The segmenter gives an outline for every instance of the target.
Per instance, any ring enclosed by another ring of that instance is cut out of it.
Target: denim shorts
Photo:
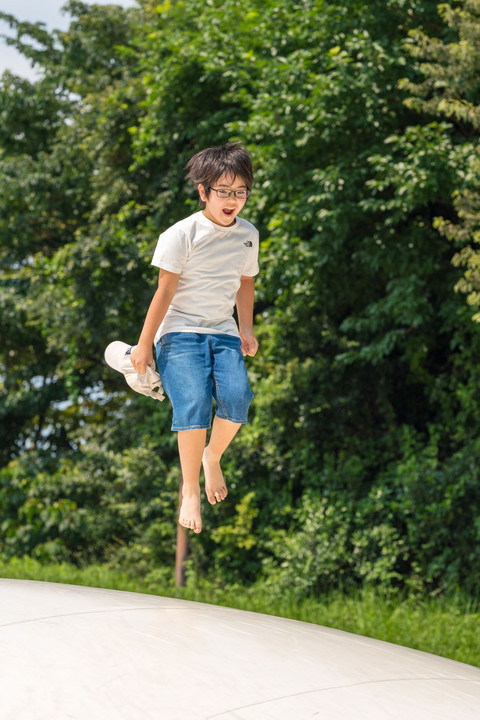
[[[207,334],[184,332],[173,332],[162,336],[156,346],[157,364],[163,386],[173,406],[172,430],[177,431],[210,428],[212,419],[212,397],[216,402],[216,416],[240,424],[246,424],[248,409],[253,398],[249,383],[243,355],[241,351],[241,339],[235,336],[224,334]]]

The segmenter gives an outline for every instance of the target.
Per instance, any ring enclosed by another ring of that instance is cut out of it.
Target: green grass
[[[310,622],[414,648],[480,667],[480,610],[476,602],[460,596],[436,598],[403,597],[385,596],[369,587],[347,596],[336,590],[321,598],[312,598],[299,601],[292,598],[272,599],[264,587],[243,588],[239,587],[221,588],[205,581],[193,582],[185,588],[175,590],[172,583],[165,579],[165,573],[152,573],[143,578],[138,578],[123,572],[98,565],[81,568],[66,564],[44,565],[28,558],[0,561],[0,577],[38,580],[82,585],[178,597]]]

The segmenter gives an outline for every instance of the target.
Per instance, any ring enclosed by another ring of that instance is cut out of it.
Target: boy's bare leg
[[[205,490],[208,500],[212,505],[225,499],[228,493],[220,465],[220,461],[223,454],[237,433],[241,425],[215,416],[209,443],[205,449],[203,455],[203,464],[205,476]]]
[[[203,453],[205,448],[206,434],[206,429],[178,431],[178,445],[183,479],[182,502],[179,514],[179,523],[184,527],[192,530],[197,533],[201,532],[202,524],[200,506],[200,488],[199,479]]]

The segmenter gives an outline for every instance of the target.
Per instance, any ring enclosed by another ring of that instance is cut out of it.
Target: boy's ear
[[[200,199],[202,202],[206,202],[207,201],[207,197],[203,183],[198,185],[198,190],[200,198]]]

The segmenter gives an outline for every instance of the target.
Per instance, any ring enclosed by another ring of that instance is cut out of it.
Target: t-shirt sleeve
[[[152,265],[156,266],[169,272],[180,274],[184,268],[189,252],[189,246],[187,238],[184,232],[179,228],[174,225],[160,235],[157,244],[152,260]]]
[[[259,264],[258,260],[259,252],[259,236],[258,231],[255,230],[250,237],[250,241],[252,244],[251,248],[251,252],[247,252],[247,257],[242,271],[242,275],[248,277],[252,277],[256,276],[259,272]]]

